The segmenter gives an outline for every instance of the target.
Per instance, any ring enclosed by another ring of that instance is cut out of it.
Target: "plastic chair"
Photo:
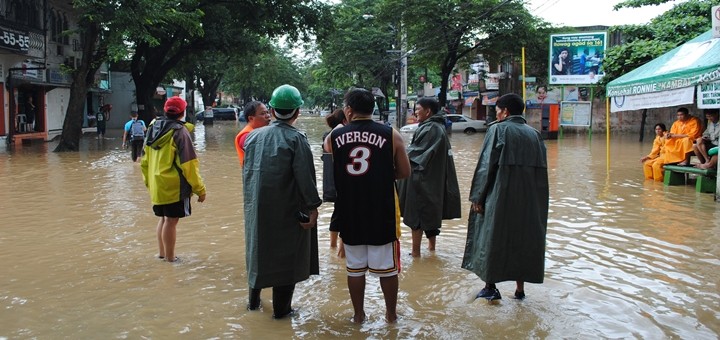
[[[27,119],[25,114],[18,114],[17,117],[17,131],[20,132],[27,132]]]

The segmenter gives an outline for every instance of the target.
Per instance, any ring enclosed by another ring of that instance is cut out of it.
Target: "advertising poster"
[[[487,73],[486,75],[487,77],[485,81],[486,83],[486,89],[491,90],[498,90],[499,88],[499,83],[501,78],[501,74],[499,73]]]
[[[560,107],[560,125],[567,126],[590,126],[591,120],[591,109],[592,107],[591,102],[568,102],[562,101]]]
[[[556,104],[560,102],[561,94],[561,87],[549,87],[545,85],[537,85],[529,82],[526,86],[526,108],[540,108],[544,104]]]
[[[563,84],[567,85],[594,84],[598,82],[604,75],[602,64],[607,44],[607,32],[586,32],[588,33],[560,34],[550,36],[549,74],[550,84]]]

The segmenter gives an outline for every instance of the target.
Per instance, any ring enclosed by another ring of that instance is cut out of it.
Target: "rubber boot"
[[[255,310],[259,309],[260,305],[261,299],[260,300],[261,289],[257,289],[251,288],[249,292],[249,302],[247,306],[248,311],[249,310]]]
[[[273,318],[278,319],[285,317],[291,314],[293,311],[291,307],[292,296],[293,296],[295,286],[294,284],[285,286],[273,287]]]

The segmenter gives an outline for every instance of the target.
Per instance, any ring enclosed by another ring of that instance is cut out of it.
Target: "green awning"
[[[694,86],[698,84],[720,80],[720,38],[712,38],[712,31],[708,31],[699,36],[649,62],[607,84],[607,93],[609,97],[627,96],[659,92]]]

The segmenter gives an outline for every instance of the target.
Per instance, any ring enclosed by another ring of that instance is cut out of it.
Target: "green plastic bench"
[[[664,168],[665,172],[664,177],[664,185],[668,186],[679,185],[683,185],[687,183],[687,174],[694,174],[698,175],[696,179],[696,192],[710,193],[714,193],[716,189],[716,183],[717,169],[701,169],[689,166],[665,165]]]

